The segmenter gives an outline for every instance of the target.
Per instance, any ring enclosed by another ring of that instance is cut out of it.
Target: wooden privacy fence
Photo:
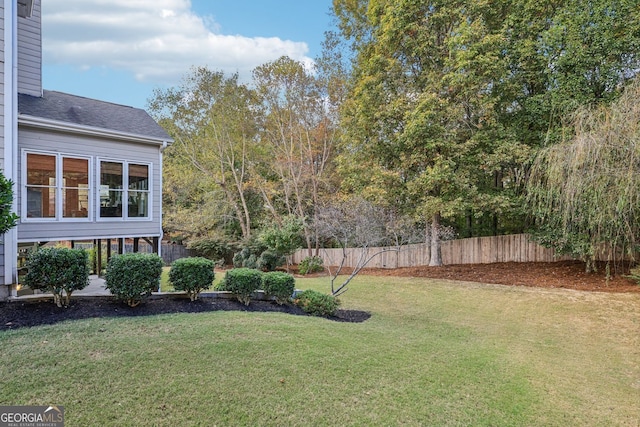
[[[553,249],[545,248],[531,241],[528,234],[508,235],[470,238],[446,241],[441,243],[442,261],[444,265],[459,264],[479,264],[503,262],[549,262],[572,259],[568,256],[556,257]],[[382,252],[373,258],[367,267],[376,268],[391,268],[425,266],[429,264],[430,256],[430,246],[426,244],[403,245],[398,251],[395,247],[384,248],[380,247],[368,249],[367,257],[371,256],[377,252]],[[321,249],[319,255],[323,260],[325,266],[334,266],[339,265],[342,259],[342,249]],[[355,267],[363,254],[360,248],[349,248],[347,252],[346,267]],[[300,263],[308,254],[307,249],[300,249],[291,257],[294,264]]]

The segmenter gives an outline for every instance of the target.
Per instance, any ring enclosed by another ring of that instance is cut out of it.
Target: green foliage
[[[241,245],[242,249],[233,256],[233,264],[235,268],[240,268],[244,267],[249,268],[257,268],[257,261],[259,257],[267,248],[261,240],[256,238],[250,238],[243,241]]]
[[[105,276],[106,286],[115,297],[119,299],[125,300],[130,307],[135,307],[145,298],[159,288],[163,264],[161,257],[156,254],[142,253],[127,253],[129,254],[116,255],[112,256],[108,263]]]
[[[51,292],[54,296],[54,301],[59,307],[68,306],[73,291],[84,289],[89,283],[89,268],[87,252],[81,249],[55,248],[45,248],[37,249],[29,254],[26,265],[27,273],[24,278],[24,284],[31,288]]]
[[[280,224],[276,224],[270,227],[263,229],[260,235],[260,239],[266,246],[277,254],[283,256],[291,255],[297,249],[301,247],[303,242],[302,234],[303,228],[303,222],[300,218],[292,216],[287,216]]]
[[[224,239],[218,238],[212,238],[202,237],[189,241],[187,247],[195,251],[198,255],[218,262],[223,259],[224,264],[233,262],[232,261],[234,250],[233,245]]]
[[[166,221],[170,231],[176,231],[188,238],[206,236],[213,226],[219,231],[237,226],[242,238],[250,238],[252,229],[252,218],[260,214],[264,203],[252,203],[253,196],[260,193],[254,189],[250,165],[258,162],[261,149],[258,134],[260,120],[254,91],[240,82],[237,74],[226,76],[223,72],[211,70],[205,67],[194,67],[178,87],[155,91],[154,96],[149,103],[149,111],[177,142],[167,149],[165,159],[163,195],[167,212]]]
[[[279,266],[286,262],[286,258],[275,251],[271,249],[266,249],[260,256],[257,260],[256,268],[265,271],[273,271]]]
[[[247,268],[258,269],[266,271],[272,271],[279,266],[285,263],[285,258],[274,250],[267,247],[261,239],[250,239],[244,243],[244,247],[233,256],[233,262],[234,268]]]
[[[281,305],[289,301],[295,289],[295,279],[292,275],[282,272],[271,271],[263,274],[262,279],[262,288],[267,295],[274,297],[277,303]]]
[[[249,305],[253,293],[262,286],[262,272],[249,268],[235,268],[226,272],[224,280],[224,289],[235,294],[240,302]]]
[[[625,276],[626,277],[636,282],[637,285],[640,286],[640,266],[636,266],[636,267],[630,269],[630,274]]]
[[[322,257],[316,256],[306,256],[300,263],[298,268],[298,272],[303,275],[309,274],[317,272],[320,272],[324,270],[323,261]]]
[[[540,243],[553,247],[559,252],[581,257],[587,264],[587,270],[591,269],[596,257],[620,262],[627,256],[634,256],[635,249],[640,246],[640,180],[640,142],[638,138],[640,131],[640,81],[636,81],[627,87],[622,96],[611,105],[580,110],[574,117],[573,124],[576,133],[562,144],[550,146],[539,153],[532,167],[527,187],[527,199],[530,209],[539,225],[539,229],[535,236]]]
[[[608,103],[619,96],[621,89],[640,70],[640,22],[636,0],[559,1],[550,3],[527,0],[502,7],[492,2],[404,1],[400,2],[335,0],[334,8],[342,36],[352,43],[354,63],[350,93],[343,106],[344,139],[339,163],[346,188],[367,198],[395,206],[430,223],[437,213],[446,222],[462,224],[469,228],[477,222],[482,229],[464,231],[470,235],[526,228],[522,193],[532,154],[541,147],[559,142],[570,129],[564,127],[568,117],[580,106]]]
[[[89,262],[89,268],[92,272],[95,265],[97,269],[97,251],[95,247],[91,247],[93,248],[87,250],[89,255],[88,264]],[[107,264],[108,260],[106,251],[102,251],[101,257],[101,261],[102,271],[98,272],[94,271],[94,274],[103,274]]]
[[[313,290],[306,290],[296,296],[294,300],[294,304],[310,314],[316,316],[324,316],[326,317],[335,315],[339,305],[339,300],[333,296],[329,295]]]
[[[214,268],[214,262],[208,259],[201,257],[191,257],[179,259],[173,262],[169,274],[169,280],[173,287],[178,291],[186,291],[192,301],[198,299],[200,292],[209,288],[212,284],[215,277]]]
[[[19,218],[15,213],[11,212],[13,200],[14,200],[13,189],[13,182],[5,177],[4,174],[0,173],[0,234],[4,234],[9,230],[17,225]]]

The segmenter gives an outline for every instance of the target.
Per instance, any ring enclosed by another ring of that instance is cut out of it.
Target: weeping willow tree
[[[562,254],[570,254],[585,261],[587,273],[595,268],[595,259],[602,259],[616,267],[623,265],[625,259],[634,261],[640,246],[640,79],[629,85],[618,100],[609,105],[578,111],[573,120],[574,136],[569,140],[542,150],[534,162],[528,184],[528,201],[539,227],[536,237],[538,241]]]

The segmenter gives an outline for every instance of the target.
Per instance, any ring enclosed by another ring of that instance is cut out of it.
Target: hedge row
[[[27,262],[28,271],[24,283],[33,289],[38,289],[52,292],[56,303],[60,306],[67,306],[72,292],[86,287],[89,282],[88,254],[85,250],[61,248],[41,248],[31,254]],[[107,289],[117,298],[125,301],[129,306],[134,307],[159,287],[163,264],[162,260],[157,254],[139,253],[129,253],[112,256],[107,265],[105,279]],[[295,280],[292,275],[281,272],[264,272],[248,268],[236,268],[228,271],[217,289],[233,292],[241,302],[248,305],[254,292],[261,289],[279,304],[290,302],[295,288]],[[172,263],[169,275],[169,281],[177,291],[186,291],[192,301],[196,300],[201,292],[211,287],[215,277],[213,261],[200,257],[178,259]],[[313,291],[306,291],[295,298],[294,303],[310,314],[328,316],[334,315],[339,302],[333,297]]]

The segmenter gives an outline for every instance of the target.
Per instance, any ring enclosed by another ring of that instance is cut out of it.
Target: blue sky
[[[43,88],[144,108],[154,89],[176,86],[192,66],[202,65],[229,73],[238,72],[245,80],[249,79],[251,70],[259,65],[284,55],[309,63],[320,54],[324,32],[331,29],[330,0],[63,0],[43,0]]]

